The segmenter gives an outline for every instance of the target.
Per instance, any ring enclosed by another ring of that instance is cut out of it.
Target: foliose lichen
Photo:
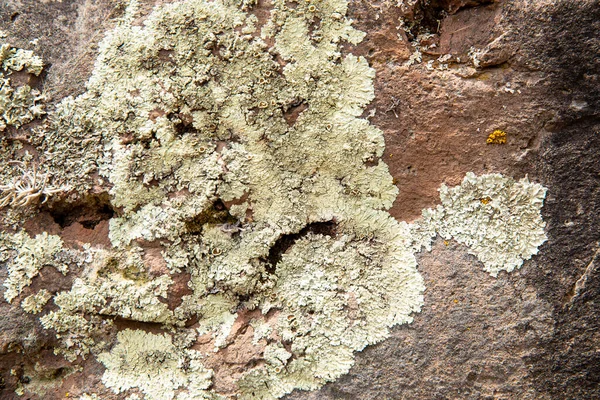
[[[175,391],[180,388],[186,390],[177,394],[177,400],[200,399],[217,399],[218,397],[207,394],[206,390],[211,384],[212,372],[204,368],[198,361],[199,353],[193,350],[183,350],[176,348],[173,344],[170,336],[166,334],[155,334],[137,330],[127,329],[118,333],[117,343],[110,352],[98,354],[98,359],[107,367],[102,379],[103,383],[117,393],[121,393],[131,388],[139,388],[144,394],[146,400],[169,400],[175,398]]]
[[[4,131],[8,125],[19,127],[44,114],[43,106],[43,102],[45,98],[37,89],[32,89],[29,85],[23,84],[14,87],[10,77],[12,73],[24,70],[28,73],[39,76],[43,68],[43,61],[31,51],[12,47],[6,43],[0,43],[0,132]]]
[[[483,264],[486,271],[495,277],[502,270],[510,272],[538,253],[538,249],[547,239],[544,229],[545,225],[541,215],[541,210],[547,189],[540,184],[532,183],[526,177],[518,181],[498,174],[487,174],[480,177],[468,172],[461,185],[451,188],[443,184],[439,191],[442,204],[433,209],[424,210],[422,219],[412,226],[417,250],[422,246],[430,249],[432,238],[437,234],[447,240],[453,239],[469,247],[469,252],[477,257]]]
[[[41,312],[44,306],[45,306],[52,296],[46,289],[42,289],[35,294],[28,296],[21,302],[21,306],[26,312],[34,314]]]
[[[133,2],[121,23],[102,40],[99,57],[85,94],[64,100],[53,115],[44,143],[48,165],[64,174],[55,177],[83,191],[89,188],[94,171],[111,184],[112,205],[123,210],[110,221],[110,238],[117,251],[127,252],[141,240],[168,243],[163,252],[169,270],[191,273],[190,293],[172,313],[159,299],[170,282],[166,275],[141,284],[116,273],[77,279],[70,292],[59,293],[53,300],[60,308],[42,317],[43,325],[69,337],[64,346],[82,355],[99,348],[88,342],[95,321],[79,317],[83,312],[179,326],[191,316],[201,316],[196,329],[199,335],[213,334],[215,350],[225,346],[240,309],[278,310],[282,314],[268,339],[281,349],[282,341],[292,343],[290,357],[280,360],[280,368],[257,367],[240,380],[242,396],[279,397],[297,387],[312,389],[347,372],[353,362],[353,352],[385,338],[391,326],[411,320],[410,314],[421,309],[423,285],[407,236],[409,231],[386,212],[398,194],[386,165],[378,160],[384,148],[382,132],[359,116],[373,97],[373,71],[362,57],[341,54],[340,42],[358,43],[365,34],[355,30],[346,16],[347,1],[300,2],[293,8],[283,1],[274,1],[270,20],[259,30],[255,17],[245,11],[251,5],[232,1],[189,1],[157,7],[141,27],[131,23],[137,5]],[[333,223],[331,234],[304,234],[276,264],[269,259],[274,246],[287,235],[298,235],[312,223]],[[315,288],[298,271],[301,265],[306,276],[322,277]],[[288,117],[299,103],[306,107],[293,121]],[[325,258],[305,264],[316,253]],[[78,169],[69,168],[77,159]]]
[[[2,261],[7,262],[8,278],[2,283],[6,288],[4,294],[4,298],[9,302],[19,295],[23,289],[31,284],[33,278],[38,275],[41,268],[45,266],[52,266],[64,274],[68,273],[68,265],[61,260],[60,253],[64,252],[62,239],[55,235],[49,235],[45,232],[32,238],[26,232],[21,232],[14,234],[0,232],[0,257]]]

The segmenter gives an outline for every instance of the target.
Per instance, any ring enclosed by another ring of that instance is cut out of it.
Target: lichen
[[[406,237],[408,231],[385,211],[391,206],[398,192],[385,164],[378,160],[384,148],[382,132],[360,117],[373,95],[374,72],[363,57],[341,54],[340,42],[358,43],[363,36],[345,16],[348,4],[343,0],[327,0],[316,6],[306,2],[289,9],[284,1],[274,1],[271,19],[259,31],[255,19],[244,11],[252,3],[187,1],[157,7],[141,27],[132,24],[136,4],[100,44],[100,54],[84,95],[64,100],[52,116],[44,144],[47,165],[63,174],[56,179],[82,191],[91,186],[91,173],[97,172],[111,184],[111,203],[123,211],[110,221],[110,238],[117,251],[127,251],[139,241],[169,241],[163,253],[169,270],[190,272],[192,294],[184,296],[182,304],[171,313],[157,298],[170,282],[167,276],[154,278],[141,286],[117,273],[76,279],[72,289],[54,297],[59,309],[41,318],[45,326],[68,338],[64,347],[82,355],[99,348],[87,340],[96,327],[79,316],[82,312],[178,326],[192,316],[200,316],[196,333],[213,337],[215,350],[226,346],[240,308],[280,311],[306,321],[305,337],[292,333],[286,319],[269,328],[293,343],[294,365],[275,374],[259,366],[242,379],[245,395],[275,379],[282,388],[269,395],[279,397],[296,387],[315,388],[349,370],[355,351],[385,338],[390,326],[411,321],[410,314],[421,309],[423,285]],[[335,226],[331,236],[310,234],[297,241],[277,265],[269,260],[271,249],[283,236],[298,234],[311,224],[332,221]],[[325,259],[336,253],[333,264],[314,262],[305,274],[330,274],[338,283],[324,279],[322,289],[312,292],[296,269],[316,252]],[[320,305],[298,304],[291,300],[311,294]],[[297,103],[307,106],[293,122],[286,118]],[[326,327],[327,315],[335,310],[333,327]],[[273,59],[273,53],[281,56],[281,64]],[[69,157],[59,153],[69,147]],[[228,209],[221,205],[239,201]]]
[[[146,400],[169,400],[175,398],[175,391],[180,388],[186,390],[176,396],[178,400],[191,399],[217,399],[205,391],[211,384],[212,371],[205,369],[199,359],[199,353],[193,350],[182,351],[174,346],[169,335],[165,334],[155,334],[137,330],[127,329],[118,333],[117,343],[110,351],[98,355],[98,360],[103,363],[106,368],[102,378],[104,384],[118,394],[135,387],[140,389],[144,394]]]
[[[440,188],[440,196],[442,204],[433,209],[424,210],[422,220],[414,224],[412,228],[417,250],[422,246],[430,248],[431,238],[438,234],[446,240],[453,239],[469,247],[469,252],[477,257],[484,265],[484,269],[494,277],[502,270],[510,272],[538,253],[538,249],[547,239],[544,230],[545,224],[540,213],[547,190],[542,185],[531,183],[526,177],[518,181],[498,174],[489,174],[477,177],[474,173],[467,173],[461,185],[450,189],[444,185]]]
[[[41,58],[34,55],[32,51],[14,48],[6,43],[0,44],[0,132],[4,131],[9,125],[19,127],[43,115],[43,102],[46,98],[37,89],[33,89],[28,85],[13,86],[10,76],[13,72],[17,72],[25,69],[27,73],[39,76],[43,68],[43,62]]]
[[[91,253],[91,261],[83,271],[82,278],[76,278],[70,290],[58,293],[54,298],[54,302],[59,308],[43,316],[41,322],[45,328],[55,330],[62,343],[62,347],[56,348],[55,352],[63,354],[71,360],[78,356],[85,356],[92,350],[97,351],[104,348],[105,343],[94,340],[93,333],[106,329],[112,325],[110,317],[118,317],[129,320],[167,324],[175,324],[173,312],[169,310],[167,304],[161,300],[166,299],[168,286],[173,282],[168,275],[162,275],[153,279],[149,277],[136,248],[126,252],[108,254],[104,251],[95,251]],[[97,316],[89,320],[81,317],[87,313]]]
[[[0,47],[0,69],[7,71],[9,70],[16,71],[20,71],[25,68],[27,72],[36,75],[34,76],[39,76],[43,68],[43,61],[40,57],[35,55],[33,51],[15,48],[12,47],[8,44],[2,44]]]
[[[33,295],[28,296],[22,301],[21,306],[26,312],[34,314],[41,312],[43,308],[47,303],[52,296],[46,289],[41,289],[40,291]]]
[[[60,387],[69,376],[82,371],[82,368],[78,366],[69,367],[69,366],[58,368],[48,365],[39,361],[32,366],[26,366],[23,371],[23,377],[27,379],[20,380],[19,385],[21,386],[23,394],[26,391],[34,394],[41,398],[48,398],[49,393]]]
[[[64,274],[68,273],[68,267],[58,255],[63,251],[63,243],[60,237],[43,232],[32,239],[26,232],[20,232],[13,234],[2,232],[0,234],[0,256],[2,260],[7,261],[8,278],[2,283],[6,288],[4,295],[5,299],[10,302],[21,293],[23,289],[31,284],[33,278],[37,276],[41,268],[47,266],[52,266]]]
[[[507,136],[506,132],[496,129],[498,130],[495,130],[491,133],[490,134],[486,140],[487,145],[488,144],[506,144],[507,140]]]
[[[353,364],[353,352],[387,337],[391,326],[412,321],[411,313],[416,311],[421,299],[422,280],[415,270],[416,265],[412,253],[401,238],[409,236],[398,224],[398,237],[395,241],[358,239],[353,235],[339,235],[335,238],[318,234],[310,234],[297,242],[283,257],[277,268],[278,280],[270,300],[263,305],[263,314],[275,306],[283,310],[277,321],[276,328],[283,341],[292,343],[290,351],[285,350],[281,343],[270,344],[265,351],[266,368],[252,371],[241,379],[242,398],[270,398],[282,396],[295,388],[311,390],[347,372]]]

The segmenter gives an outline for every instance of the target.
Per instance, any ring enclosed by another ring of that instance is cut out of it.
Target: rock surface
[[[440,184],[457,185],[469,170],[478,174],[499,172],[519,179],[525,175],[549,188],[543,214],[549,239],[520,270],[493,278],[482,271],[480,263],[456,242],[436,241],[432,252],[419,255],[419,271],[426,282],[425,305],[412,324],[394,327],[392,337],[357,354],[355,365],[347,375],[315,392],[293,392],[287,399],[592,399],[600,397],[600,182],[600,4],[594,0],[493,1],[351,1],[349,14],[355,27],[367,33],[363,42],[346,50],[365,57],[376,71],[375,99],[367,109],[371,123],[384,131],[386,143],[385,159],[400,191],[391,212],[400,222],[418,219],[422,209],[437,205]],[[15,0],[1,3],[0,28],[12,45],[36,51],[49,65],[39,84],[53,102],[82,92],[95,60],[97,42],[123,11],[119,2],[74,0],[52,1]],[[91,359],[80,371],[71,370],[62,358],[53,355],[54,338],[40,327],[37,318],[1,301],[0,312],[0,398],[63,398],[97,390],[104,367]],[[89,242],[108,247],[106,219],[111,217],[103,202],[81,202],[81,206],[59,210],[43,210],[26,225],[29,233],[57,233],[74,246]],[[32,286],[70,288],[70,279],[50,269],[41,273]],[[15,389],[33,377],[40,380],[38,394],[15,395]],[[487,145],[487,135],[498,129],[507,132],[507,145]],[[148,10],[155,2],[142,2]],[[7,277],[3,267],[0,279]]]

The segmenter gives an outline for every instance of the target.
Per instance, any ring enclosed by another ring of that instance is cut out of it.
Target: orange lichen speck
[[[486,141],[488,145],[489,144],[506,144],[506,139],[507,133],[501,130],[494,130],[488,137]]]

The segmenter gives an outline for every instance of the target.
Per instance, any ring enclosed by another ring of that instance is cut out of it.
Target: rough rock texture
[[[357,28],[367,33],[363,42],[345,50],[365,57],[376,71],[375,98],[364,113],[375,112],[370,122],[384,131],[387,146],[383,157],[401,191],[390,213],[401,222],[417,219],[423,209],[437,205],[440,184],[457,185],[467,172],[505,174],[518,179],[526,175],[549,189],[543,212],[548,238],[538,254],[517,271],[494,278],[482,270],[480,263],[456,242],[436,240],[432,252],[418,256],[419,271],[426,282],[425,305],[412,324],[393,328],[392,337],[359,353],[349,374],[315,392],[293,392],[287,399],[573,399],[600,398],[600,304],[600,228],[600,115],[600,2],[591,0],[407,1],[350,1],[349,15]],[[123,12],[122,2],[73,0],[53,1],[13,0],[0,3],[0,29],[13,46],[34,50],[48,63],[39,85],[55,103],[65,95],[81,93],[92,69],[99,39]],[[2,301],[0,312],[0,398],[54,398],[100,392],[103,365],[90,358],[78,372],[63,359],[52,354],[56,339],[39,325],[38,318]],[[48,230],[76,248],[86,242],[109,247],[107,220],[113,215],[105,199],[94,198],[46,207],[24,225],[32,235]],[[42,287],[54,291],[70,289],[72,279],[47,266],[33,279],[32,291]],[[507,132],[507,145],[487,145],[488,135],[498,129]],[[25,383],[38,391],[19,397],[14,391]],[[138,327],[129,321],[115,321],[120,329]],[[104,391],[101,398],[125,398]],[[1,268],[0,280],[6,280],[6,268]],[[156,2],[142,2],[146,11]],[[233,350],[228,363],[235,365]],[[185,285],[174,286],[185,293]]]

